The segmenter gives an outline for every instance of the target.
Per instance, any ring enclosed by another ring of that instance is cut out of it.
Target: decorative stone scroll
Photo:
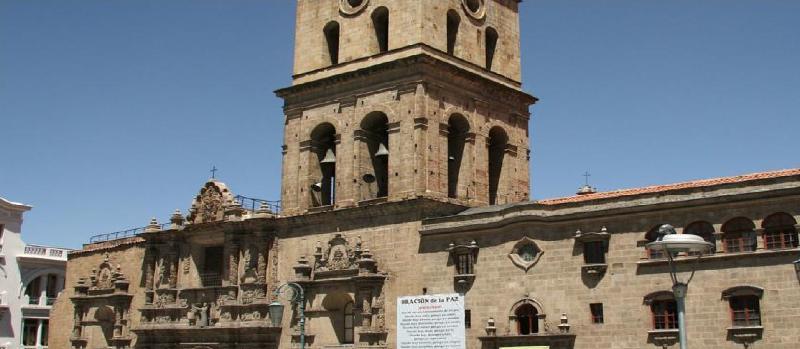
[[[538,261],[543,253],[534,240],[531,239],[526,236],[516,243],[508,256],[514,264],[526,272],[534,266]]]

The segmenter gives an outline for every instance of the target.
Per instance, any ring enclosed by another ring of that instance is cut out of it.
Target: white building
[[[30,210],[31,206],[8,201],[0,197],[0,348],[17,348],[32,349],[47,348],[48,336],[48,320],[51,306],[58,294],[63,288],[68,249],[28,245],[21,239],[21,229],[24,212]]]

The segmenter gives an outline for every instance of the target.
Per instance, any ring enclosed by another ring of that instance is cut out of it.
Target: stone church
[[[276,203],[239,195],[215,178],[202,185],[187,211],[176,211],[168,222],[153,221],[143,229],[96,238],[69,256],[65,289],[52,309],[50,348],[157,349],[299,348],[302,309],[306,348],[397,348],[397,297],[457,293],[465,298],[466,348],[677,348],[676,305],[665,254],[645,247],[657,238],[660,224],[673,224],[679,234],[695,234],[716,246],[712,254],[674,256],[677,272],[697,271],[686,298],[688,341],[693,348],[797,348],[800,341],[800,285],[798,235],[800,208],[800,170],[787,170],[599,193],[587,186],[571,197],[530,201],[529,108],[538,100],[523,90],[520,81],[519,0],[298,0],[293,85],[275,91],[285,102],[281,199]],[[268,305],[276,300],[286,303],[291,291],[275,293],[286,282],[295,282],[304,289],[304,305],[287,306],[281,321],[271,322]]]

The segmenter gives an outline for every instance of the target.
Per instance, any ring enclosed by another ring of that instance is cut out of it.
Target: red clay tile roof
[[[796,176],[800,175],[800,168],[796,169],[791,169],[757,173],[728,177],[691,181],[679,183],[618,190],[590,194],[540,200],[535,202],[544,205],[554,205],[559,204],[581,202],[600,199],[621,197],[644,194],[660,193],[674,190],[698,188],[727,184],[747,182],[755,180]]]

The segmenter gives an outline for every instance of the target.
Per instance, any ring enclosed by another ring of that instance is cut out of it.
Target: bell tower
[[[282,184],[282,211],[288,215],[419,198],[426,198],[469,206],[505,204],[529,199],[529,107],[537,99],[521,90],[518,0],[298,0],[293,85],[275,92],[284,100],[285,121]]]

